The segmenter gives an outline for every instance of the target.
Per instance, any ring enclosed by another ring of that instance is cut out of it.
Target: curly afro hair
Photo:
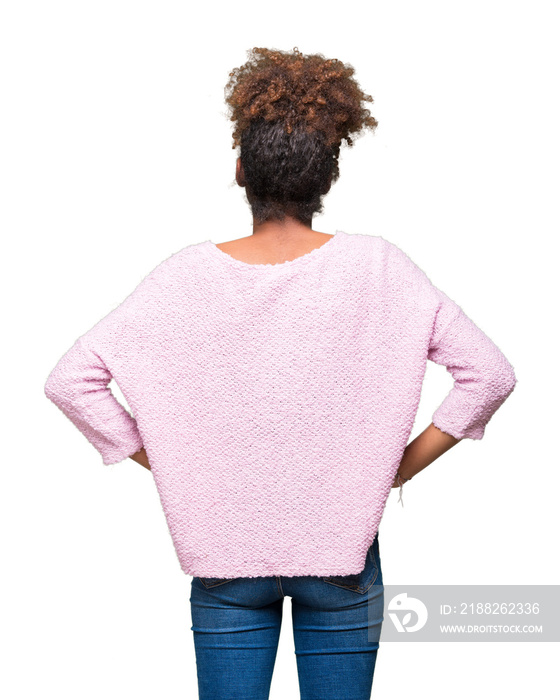
[[[291,53],[257,47],[248,51],[249,60],[242,66],[233,70],[225,89],[226,102],[230,110],[230,119],[235,125],[232,148],[240,147],[240,156],[244,174],[246,193],[256,221],[260,223],[272,219],[283,220],[287,214],[305,223],[309,223],[314,213],[322,213],[322,197],[339,177],[338,158],[343,140],[350,147],[354,145],[352,137],[366,129],[374,131],[379,123],[362,103],[373,102],[373,98],[363,92],[354,77],[354,68],[336,59],[327,59],[321,54],[303,55],[296,46]]]

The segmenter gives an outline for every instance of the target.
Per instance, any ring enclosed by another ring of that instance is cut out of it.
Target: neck
[[[305,223],[291,217],[287,216],[284,221],[274,220],[258,223],[253,220],[253,236],[257,237],[262,240],[277,240],[281,241],[300,240],[312,233],[314,233],[311,227],[312,219]]]

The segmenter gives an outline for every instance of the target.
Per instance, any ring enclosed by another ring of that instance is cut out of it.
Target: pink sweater
[[[360,573],[378,527],[415,419],[428,359],[449,369],[455,384],[433,415],[433,424],[456,438],[482,439],[487,423],[517,384],[513,367],[495,344],[399,248],[381,237],[337,231],[334,237],[306,255],[281,264],[247,264],[227,255],[210,241],[187,246],[157,265],[125,300],[76,341],[50,373],[44,391],[101,454],[104,465],[118,463],[144,447],[181,568],[186,575],[206,577],[319,576]],[[114,378],[134,415],[118,402],[107,385]]]

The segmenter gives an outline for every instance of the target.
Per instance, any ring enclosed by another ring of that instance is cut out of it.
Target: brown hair
[[[292,52],[259,48],[248,50],[249,61],[233,70],[225,89],[226,100],[234,126],[232,148],[240,147],[240,155],[245,175],[247,195],[256,219],[262,221],[272,218],[283,218],[286,212],[301,220],[309,220],[313,214],[322,211],[321,197],[339,176],[338,159],[342,140],[350,147],[355,143],[351,137],[367,129],[374,131],[378,123],[363,103],[373,102],[373,98],[363,92],[354,77],[354,68],[336,59],[327,59],[321,54],[303,55],[296,46]]]

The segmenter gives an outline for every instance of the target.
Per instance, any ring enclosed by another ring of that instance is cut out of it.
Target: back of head
[[[338,158],[343,139],[350,148],[354,143],[352,137],[367,128],[375,130],[377,122],[362,103],[373,102],[372,97],[364,93],[353,76],[355,68],[336,59],[327,59],[320,54],[303,55],[296,47],[292,52],[254,48],[248,52],[249,60],[242,66],[233,70],[225,90],[227,103],[231,113],[230,119],[235,123],[232,148],[240,147],[240,156],[245,178],[246,193],[256,222],[261,223],[270,219],[283,220],[287,214],[305,223],[310,221],[313,215],[322,212],[322,198],[339,176]]]

